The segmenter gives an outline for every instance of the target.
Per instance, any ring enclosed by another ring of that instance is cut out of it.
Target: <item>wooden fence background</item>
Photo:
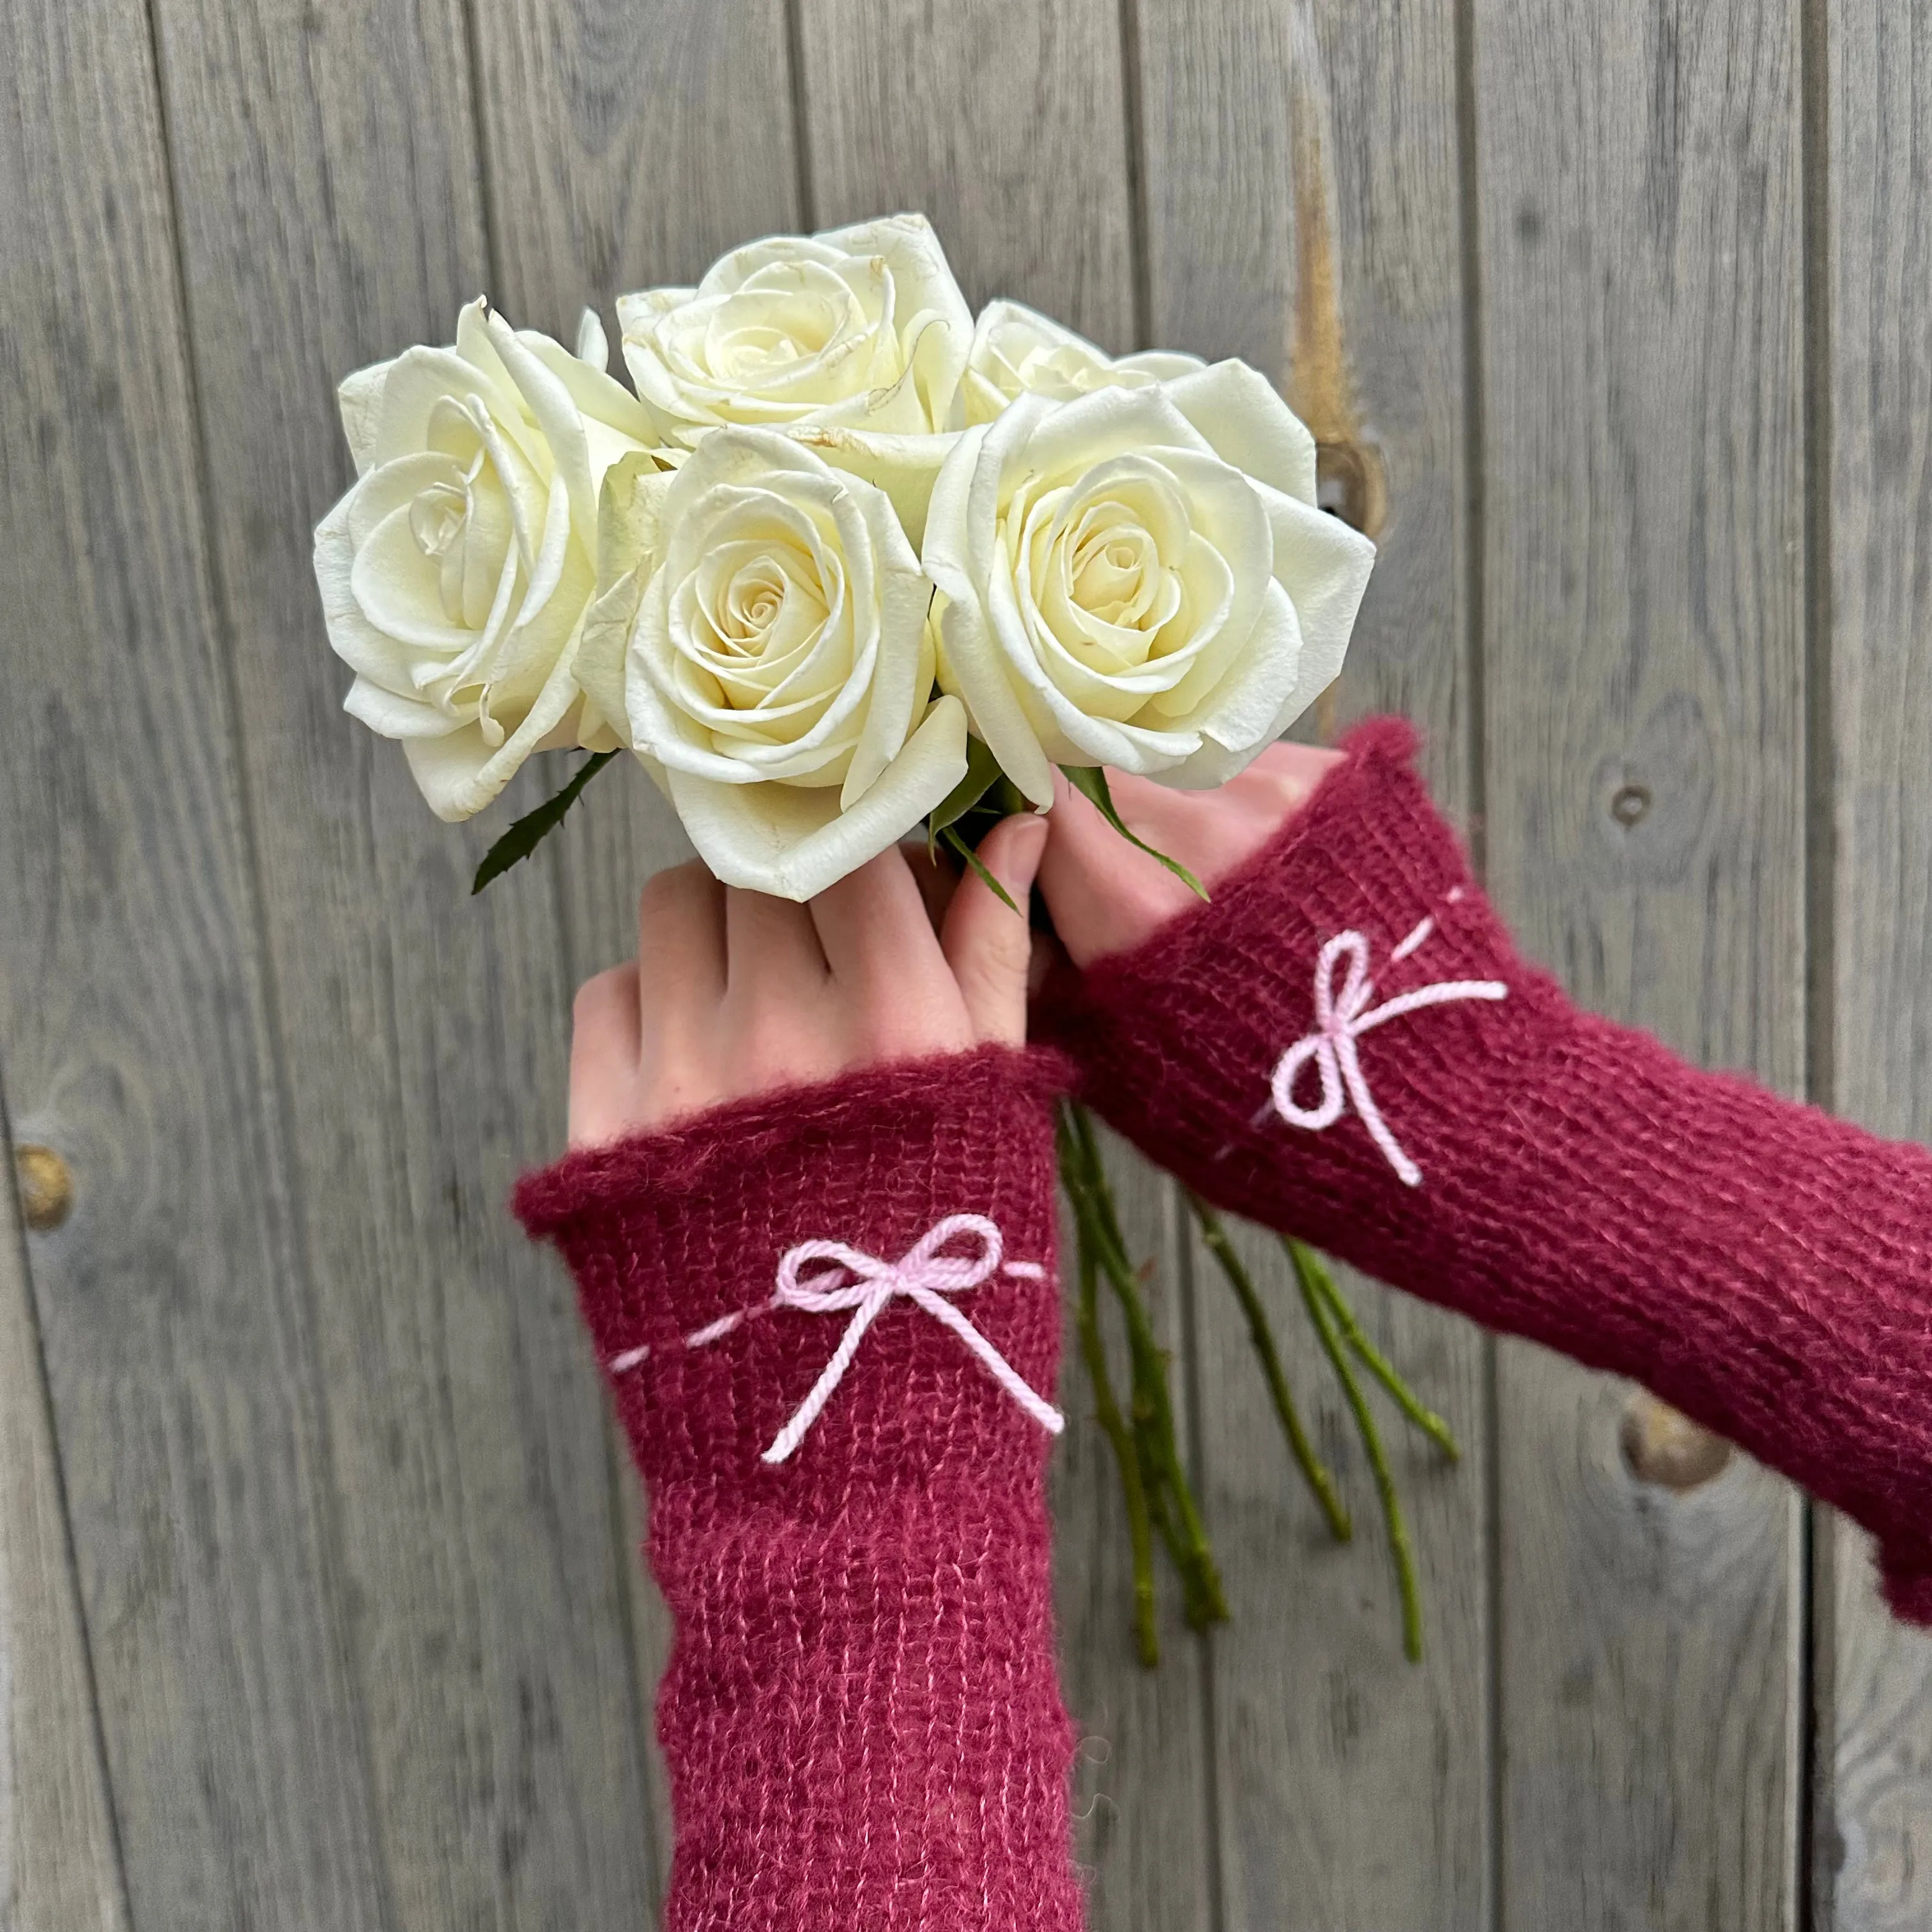
[[[735,242],[911,206],[933,215],[971,299],[1014,293],[1108,344],[1240,353],[1276,376],[1324,442],[1332,493],[1384,546],[1346,678],[1322,722],[1398,706],[1426,727],[1432,770],[1527,942],[1587,1001],[1897,1134],[1932,1132],[1932,26],[1914,0],[3,0],[0,39],[0,1048],[22,1212],[0,1228],[0,1926],[22,1932],[644,1927],[664,1882],[665,1805],[646,1721],[662,1619],[634,1555],[637,1508],[560,1271],[508,1223],[511,1178],[558,1144],[570,989],[622,951],[639,880],[678,847],[639,783],[598,787],[556,845],[473,904],[467,874],[503,814],[458,835],[429,818],[396,752],[344,721],[309,572],[310,529],[348,476],[332,388],[347,369],[448,332],[471,294],[556,333],[626,288],[690,278]],[[1605,1381],[1368,1288],[1371,1322],[1468,1445],[1460,1469],[1405,1452],[1429,1601],[1427,1661],[1405,1666],[1379,1546],[1330,1546],[1280,1448],[1238,1320],[1156,1189],[1136,1190],[1136,1240],[1157,1256],[1195,1456],[1235,1617],[1204,1642],[1170,1622],[1158,1674],[1131,1660],[1122,1527],[1098,1434],[1076,1426],[1058,1469],[1065,1676],[1084,1730],[1082,1835],[1097,1932],[1922,1928],[1932,1920],[1932,1649],[1876,1610],[1863,1540]],[[1296,1370],[1367,1522],[1366,1474],[1304,1347]]]

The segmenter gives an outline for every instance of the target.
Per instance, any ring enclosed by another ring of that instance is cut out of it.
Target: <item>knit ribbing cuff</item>
[[[812,1282],[838,1270],[812,1244],[838,1244],[880,1265],[898,1263],[946,1221],[968,1217],[935,1254],[985,1268],[984,1277],[943,1296],[1028,1384],[1051,1396],[1060,1328],[1054,1288],[1054,1178],[1051,1105],[1069,1070],[1054,1053],[986,1046],[969,1053],[872,1068],[821,1084],[752,1096],[605,1148],[578,1150],[518,1184],[514,1209],[532,1236],[554,1239],[576,1276],[582,1309],[648,1480],[702,1481],[708,1490],[796,1509],[843,1503],[855,1484],[923,1482],[961,1459],[998,1453],[1031,1468],[1043,1460],[1048,1436],[953,1332],[902,1296],[868,1334],[777,1480],[764,1456],[814,1388],[852,1312],[806,1308]],[[805,1287],[788,1304],[779,1292],[788,1277]]]
[[[1043,1030],[1076,1060],[1082,1094],[1115,1126],[1208,1201],[1319,1245],[1382,1280],[1648,1385],[1679,1408],[1857,1518],[1879,1537],[1882,1585],[1900,1616],[1932,1622],[1932,1158],[1923,1148],[1886,1143],[1737,1077],[1691,1070],[1650,1036],[1575,1010],[1552,979],[1521,960],[1412,766],[1414,734],[1396,720],[1364,726],[1310,802],[1203,907],[1177,918],[1137,949],[1054,982]]]
[[[1310,1240],[1360,1234],[1365,1219],[1389,1229],[1394,1246],[1427,1238],[1437,1211],[1428,1177],[1465,1166],[1472,1141],[1494,1140],[1522,1082],[1536,1078],[1572,1018],[1569,1003],[1552,979],[1522,962],[1473,878],[1460,842],[1435,810],[1412,764],[1416,734],[1404,721],[1382,718],[1351,734],[1345,758],[1272,840],[1216,886],[1211,902],[1178,915],[1136,949],[1054,976],[1035,1014],[1036,1030],[1076,1063],[1079,1091],[1112,1124],[1207,1198],[1278,1226],[1285,1208]]]

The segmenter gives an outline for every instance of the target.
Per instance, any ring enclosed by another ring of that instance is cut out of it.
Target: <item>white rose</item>
[[[893,434],[832,424],[800,425],[791,433],[820,452],[834,466],[864,478],[886,490],[910,538],[921,543],[933,484],[962,426],[991,421],[1018,395],[1030,392],[1064,400],[1104,387],[1142,387],[1202,369],[1200,358],[1177,352],[1152,351],[1113,358],[1087,340],[1019,303],[1002,300],[988,304],[976,324],[966,369],[955,394],[950,430],[931,434]]]
[[[574,682],[572,665],[594,584],[597,490],[613,461],[656,440],[636,400],[604,370],[608,350],[594,315],[586,314],[576,357],[538,334],[514,332],[479,300],[460,312],[454,348],[418,347],[350,376],[340,387],[341,414],[359,478],[317,526],[314,561],[331,646],[356,674],[344,708],[381,735],[402,740],[413,776],[439,817],[463,820],[491,802],[533,750],[614,741]]]
[[[990,422],[1022,394],[1034,394],[1064,400],[1105,387],[1138,388],[1198,370],[1204,366],[1197,357],[1178,352],[1150,351],[1116,358],[1049,318],[1016,302],[1000,299],[986,305],[976,320],[956,412],[968,425]]]
[[[1316,508],[1313,440],[1265,380],[1244,364],[1228,361],[1144,388],[1105,388],[1067,402],[1022,396],[991,424],[966,430],[940,469],[925,526],[924,562],[938,590],[941,686],[963,696],[977,732],[1009,777],[1036,804],[1051,803],[1052,764],[1112,766],[1186,787],[1213,787],[1234,776],[1288,724],[1337,674],[1375,553],[1366,538]]]
[[[904,214],[808,238],[776,236],[739,248],[715,264],[696,289],[664,288],[619,298],[624,356],[641,400],[668,439],[691,446],[709,428],[727,424],[788,428],[830,424],[892,435],[925,434],[946,426],[971,334],[971,320],[935,234],[922,215]]]
[[[965,773],[966,715],[956,698],[933,696],[935,656],[926,618],[932,591],[885,495],[861,479],[840,474],[784,434],[722,428],[707,434],[674,474],[649,473],[636,462],[614,470],[605,497],[602,545],[606,586],[593,611],[579,674],[595,700],[614,707],[621,686],[631,746],[664,789],[699,853],[724,882],[800,901],[813,896],[909,832]]]

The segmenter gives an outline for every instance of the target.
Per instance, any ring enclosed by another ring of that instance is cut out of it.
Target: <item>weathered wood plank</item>
[[[935,224],[970,304],[1003,294],[1026,302],[1117,352],[1131,347],[1135,332],[1124,82],[1116,6],[1089,0],[1041,7],[1028,0],[979,0],[969,8],[934,0],[805,0],[800,28],[809,214],[821,227],[908,208],[925,212]]]
[[[0,1181],[0,1932],[58,1927],[78,1932],[122,1932],[127,1923],[123,1880],[99,1746],[98,1719],[62,1491],[27,1259],[13,1185],[14,1150],[0,1131],[0,1155],[8,1163]]]
[[[1332,733],[1343,717],[1398,708],[1424,727],[1432,780],[1452,807],[1466,802],[1468,752],[1463,575],[1461,325],[1453,8],[1142,0],[1139,9],[1152,334],[1160,344],[1243,356],[1276,377],[1333,455],[1324,467],[1338,506],[1369,518],[1384,547],[1340,686],[1309,724]],[[1352,1280],[1346,1285],[1371,1328],[1460,1433],[1466,1457],[1453,1474],[1386,1412],[1383,1423],[1409,1510],[1427,1598],[1427,1644],[1421,1669],[1403,1663],[1394,1584],[1368,1471],[1276,1245],[1243,1236],[1303,1406],[1353,1506],[1354,1542],[1338,1548],[1287,1454],[1238,1307],[1204,1252],[1194,1260],[1204,1385],[1216,1392],[1202,1411],[1208,1514],[1226,1563],[1234,1622],[1214,1636],[1215,1738],[1227,1924],[1240,1928],[1487,1924],[1488,1905],[1484,1340],[1468,1324]]]
[[[800,220],[784,5],[777,0],[659,0],[644,8],[613,0],[512,0],[478,11],[476,32],[494,252],[501,296],[519,325],[544,328],[569,341],[586,303],[609,310],[613,296],[633,289],[693,281],[726,249],[763,234],[796,230]]]
[[[386,1893],[396,1926],[612,1926],[646,1923],[654,1886],[638,1690],[628,1650],[602,1403],[562,1270],[525,1245],[503,1208],[516,1171],[554,1150],[560,1133],[570,982],[558,935],[558,874],[542,863],[520,868],[472,903],[468,877],[485,843],[556,775],[530,773],[486,820],[454,835],[417,798],[400,755],[340,716],[346,674],[326,650],[308,562],[310,527],[349,476],[332,392],[344,371],[418,340],[447,341],[459,302],[484,286],[488,268],[463,12],[455,0],[406,8],[164,0],[158,6],[215,541],[238,698],[241,756],[262,863],[268,947],[275,974],[335,1479],[334,1510],[356,1614],[344,1642],[361,1689]]]
[[[802,11],[802,152],[810,172],[808,207],[821,225],[906,208],[932,216],[970,302],[1006,294],[1030,303],[1114,349],[1129,347],[1135,335],[1123,70],[1116,9],[1108,0],[1040,8],[1012,0],[961,9],[917,0],[820,0]],[[1080,1768],[1079,1857],[1090,1874],[1094,1932],[1212,1924],[1212,1837],[1205,1827],[1206,1749],[1198,1661],[1177,1619],[1160,1670],[1146,1673],[1134,1659],[1130,1575],[1114,1473],[1104,1440],[1079,1419],[1090,1414],[1082,1369],[1070,1360],[1062,1382],[1076,1419],[1055,1474],[1056,1578],[1066,1698],[1089,1738]],[[1142,1166],[1121,1191],[1137,1214],[1133,1237],[1172,1277],[1171,1211]]]
[[[35,272],[8,278],[0,338],[0,497],[8,506],[0,572],[7,656],[34,698],[0,718],[0,856],[7,874],[0,952],[15,1130],[61,1151],[77,1176],[74,1215],[36,1248],[44,1347],[134,1922],[225,1927],[306,1916],[341,1927],[381,1922],[358,1726],[340,1653],[340,1600],[326,1509],[326,1453],[274,1110],[228,716],[207,580],[164,159],[144,10],[103,1],[4,26],[0,244]]]
[[[327,1444],[298,1247],[292,1237],[226,690],[210,594],[167,178],[146,10],[122,0],[91,0],[52,12],[10,8],[0,18],[0,253],[10,266],[0,298],[0,621],[16,694],[0,721],[0,985],[14,1131],[62,1154],[76,1177],[71,1218],[34,1245],[42,1338],[134,1923],[215,1928],[295,1922],[374,1927],[382,1917],[328,1502]]]
[[[1531,952],[1552,964],[1583,1003],[1646,1024],[1699,1061],[1748,1067],[1787,1090],[1804,1078],[1804,575],[1801,134],[1796,4],[1728,4],[1593,8],[1478,5],[1474,43],[1480,254],[1488,856],[1492,886]],[[1793,1922],[1797,1790],[1798,1510],[1791,1492],[1738,1459],[1684,1495],[1634,1479],[1618,1449],[1626,1394],[1522,1345],[1499,1353],[1502,1909],[1511,1924],[1760,1929]]]
[[[513,319],[571,339],[584,304],[602,310],[617,361],[613,296],[632,289],[694,281],[727,248],[764,233],[796,230],[800,220],[784,12],[780,0],[676,0],[641,10],[620,0],[520,0],[479,10],[476,22],[494,292]],[[691,854],[670,808],[637,769],[621,766],[592,789],[537,862],[557,874],[566,957],[573,982],[635,952],[638,892],[650,874]],[[620,1484],[620,1538],[634,1639],[638,1702],[646,1712],[669,1650],[669,1616],[639,1557],[645,1522],[643,1499],[614,1420],[610,1454]],[[668,1876],[671,1828],[668,1786],[651,1733],[646,1764],[656,1847],[653,1908]]]
[[[1932,220],[1925,208],[1924,155],[1932,135],[1932,45],[1910,9],[1864,0],[1839,0],[1828,9],[1826,203],[1829,241],[1830,463],[1812,478],[1828,505],[1831,691],[1828,778],[1835,831],[1829,1094],[1819,1096],[1882,1133],[1928,1138],[1932,1129],[1932,781],[1925,754],[1932,706],[1924,643],[1932,615],[1932,495],[1925,487],[1932,455]],[[1832,1540],[1832,1646],[1820,1660],[1828,1786],[1817,1809],[1814,1862],[1826,1897],[1816,1922],[1848,1932],[1904,1932],[1932,1918],[1932,1637],[1896,1625],[1876,1595],[1866,1538],[1820,1514],[1818,1534]]]

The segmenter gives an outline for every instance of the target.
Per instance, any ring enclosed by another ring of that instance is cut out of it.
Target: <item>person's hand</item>
[[[868,1065],[965,1049],[984,1041],[1021,1045],[1024,1037],[1030,929],[974,874],[953,892],[937,930],[905,854],[891,848],[806,905],[721,885],[696,861],[656,875],[641,895],[638,958],[586,981],[575,1000],[568,1103],[570,1145],[598,1145],[737,1097],[826,1078]],[[980,856],[1019,906],[1024,908],[1048,835],[1045,819],[1018,816],[1002,822],[980,847]]]
[[[1056,774],[1056,798],[1038,877],[1056,934],[1075,966],[1134,947],[1175,915],[1200,902],[1184,883],[1109,826],[1096,807]],[[1146,842],[1187,867],[1210,892],[1268,840],[1286,819],[1301,806],[1343,754],[1336,752],[1286,742],[1271,746],[1238,777],[1214,790],[1182,791],[1134,776],[1109,772],[1109,794],[1124,821]]]

